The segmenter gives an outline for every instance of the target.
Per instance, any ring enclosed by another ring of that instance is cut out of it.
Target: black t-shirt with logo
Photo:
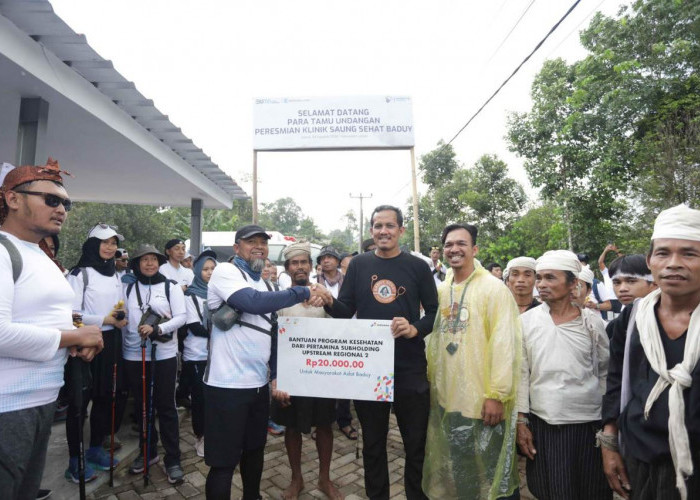
[[[432,331],[438,305],[437,290],[428,263],[404,251],[395,257],[386,259],[378,257],[372,251],[357,256],[351,260],[339,294],[332,307],[327,309],[330,315],[337,318],[350,318],[356,313],[358,319],[377,319],[390,320],[396,317],[405,317],[418,331],[418,335],[411,339],[400,337],[395,341],[395,378],[398,390],[403,388],[420,389],[427,388],[426,377],[427,367],[424,338]],[[421,303],[425,312],[424,316],[420,318],[420,309]]]

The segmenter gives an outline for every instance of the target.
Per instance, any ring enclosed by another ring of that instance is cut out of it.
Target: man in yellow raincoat
[[[519,378],[519,364],[521,352],[521,325],[517,305],[506,286],[482,267],[475,257],[478,251],[476,244],[477,228],[467,224],[451,224],[443,230],[444,257],[452,271],[439,289],[439,308],[432,334],[426,338],[429,381],[431,385],[431,404],[423,476],[423,489],[430,499],[519,499],[516,445],[516,418],[515,399]]]

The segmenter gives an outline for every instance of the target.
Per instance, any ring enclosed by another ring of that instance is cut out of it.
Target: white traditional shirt
[[[609,355],[609,342],[602,319],[593,312],[583,309],[582,315],[571,321],[557,325],[552,321],[549,305],[544,304],[521,315],[523,326],[523,353],[520,384],[518,395],[518,412],[535,414],[551,425],[582,423],[601,419],[602,398],[605,392]]]

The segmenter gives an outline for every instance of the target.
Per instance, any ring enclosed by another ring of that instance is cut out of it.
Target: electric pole
[[[363,199],[372,198],[372,194],[364,195],[361,192],[358,196],[354,196],[350,192],[350,198],[356,199],[360,199],[360,210],[359,219],[360,217],[359,226],[359,241],[358,252],[362,253],[363,229]]]

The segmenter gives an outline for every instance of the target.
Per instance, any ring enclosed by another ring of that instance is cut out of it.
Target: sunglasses
[[[116,231],[118,230],[118,226],[114,225],[110,225],[105,223],[101,223],[101,222],[96,225],[103,229],[108,229],[110,228]]]
[[[15,192],[24,194],[38,196],[42,196],[47,207],[55,208],[62,204],[66,211],[70,211],[72,207],[72,201],[67,198],[63,198],[57,195],[43,192],[31,191],[26,191],[24,190]]]

